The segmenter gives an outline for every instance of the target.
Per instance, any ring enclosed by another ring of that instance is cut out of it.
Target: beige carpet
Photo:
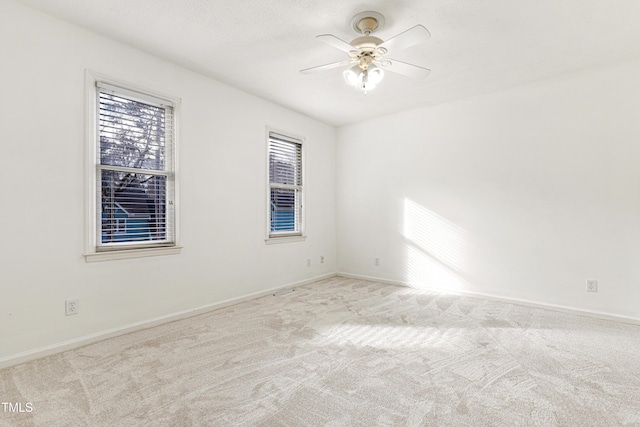
[[[301,287],[286,295],[265,297],[181,321],[111,339],[102,342],[0,371],[0,402],[31,402],[32,412],[16,413],[0,412],[0,425],[75,426],[315,426],[319,425],[340,426],[599,426],[640,425],[640,327],[636,326],[468,297],[440,296],[410,289],[337,277]]]

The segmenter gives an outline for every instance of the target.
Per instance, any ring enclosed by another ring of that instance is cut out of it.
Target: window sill
[[[305,241],[306,240],[306,236],[300,235],[296,235],[298,236],[288,236],[276,237],[272,237],[265,239],[265,243],[269,245],[272,244],[288,243]]]
[[[85,253],[84,256],[87,263],[95,262],[116,260],[136,258],[180,254],[183,246],[172,246],[170,247],[158,247],[154,248],[132,249],[117,250],[100,252]]]

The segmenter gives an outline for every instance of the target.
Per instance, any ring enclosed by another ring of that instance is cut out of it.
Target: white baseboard
[[[360,275],[343,272],[329,273],[300,281],[276,287],[239,297],[167,315],[130,324],[122,327],[106,330],[31,350],[6,357],[0,359],[0,369],[16,365],[90,344],[110,338],[202,314],[264,296],[287,289],[301,286],[321,280],[336,276],[360,280],[364,280],[406,287],[410,287],[408,283],[400,281],[376,277]],[[460,291],[459,294],[527,306],[564,312],[618,322],[640,325],[640,319],[603,312],[587,310],[574,307],[564,306],[476,292]]]
[[[117,336],[145,329],[202,314],[264,296],[286,289],[304,285],[335,276],[335,272],[323,275],[253,293],[243,296],[174,313],[130,324],[125,326],[102,331],[76,338],[5,357],[0,359],[0,369],[16,365],[47,356],[59,353]]]
[[[580,308],[547,303],[522,299],[469,291],[456,291],[456,294],[467,296],[483,298],[531,307],[558,311],[573,314],[636,325],[640,325],[640,318],[630,317],[604,312],[588,310]],[[364,280],[406,287],[411,286],[406,282],[389,279],[360,275],[343,272],[338,272],[337,276],[360,280]]]

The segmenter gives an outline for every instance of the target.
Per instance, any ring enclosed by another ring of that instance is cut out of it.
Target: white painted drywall
[[[41,348],[202,306],[231,299],[335,272],[335,129],[324,124],[146,54],[7,0],[0,2],[0,37],[2,96],[0,104],[0,181],[2,199],[0,245],[0,360]],[[179,154],[181,215],[183,252],[179,255],[93,263],[84,261],[85,187],[85,73],[87,69],[182,99]],[[305,137],[306,163],[307,241],[269,246],[264,243],[266,218],[266,126]],[[64,317],[65,298],[80,298],[80,315]]]
[[[337,168],[338,267],[341,272],[402,282],[419,288],[476,292],[640,319],[640,109],[640,60],[575,73],[453,103],[406,112],[338,129]],[[585,293],[585,279],[599,279],[599,293]],[[380,266],[374,266],[374,257],[380,257]]]

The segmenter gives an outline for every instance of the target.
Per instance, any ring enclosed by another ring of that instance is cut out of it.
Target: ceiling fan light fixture
[[[373,89],[380,83],[384,76],[384,71],[379,67],[373,64],[364,69],[357,65],[343,72],[343,76],[346,82],[356,90],[360,90],[366,94],[368,91]]]
[[[373,64],[368,67],[367,73],[369,82],[370,82],[375,85],[376,85],[383,79],[384,75],[384,71],[379,67]]]
[[[360,75],[360,80],[359,78],[358,84],[354,85],[354,89],[362,91],[365,95],[371,90],[375,89],[381,80],[383,75],[378,72],[374,69],[372,73],[370,69],[364,69]]]
[[[354,87],[361,90],[365,95],[366,95],[368,91],[373,89],[377,86],[376,85],[375,83],[369,80],[368,72],[365,70],[362,74],[359,86]]]
[[[343,72],[343,76],[348,85],[355,86],[359,85],[359,83],[362,77],[361,78],[362,71],[359,67],[358,65],[348,69]]]

